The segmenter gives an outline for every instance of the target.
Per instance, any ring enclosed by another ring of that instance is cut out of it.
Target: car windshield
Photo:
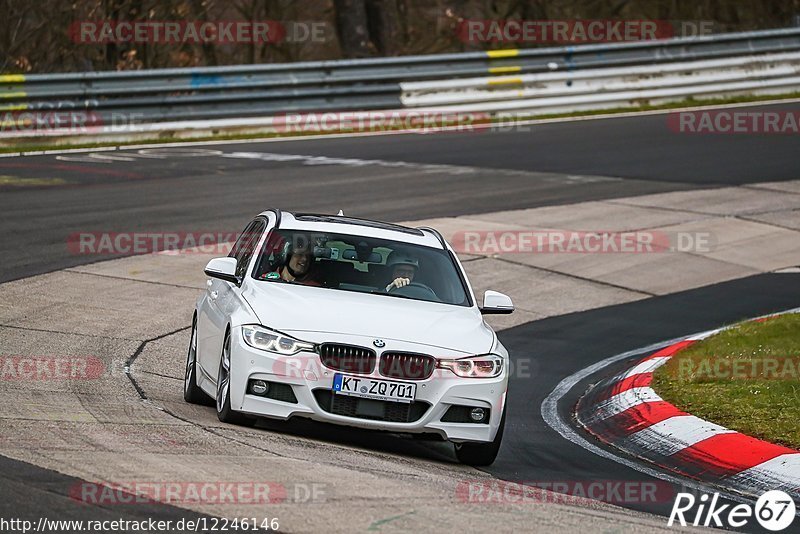
[[[467,291],[456,264],[447,251],[408,243],[354,235],[328,233],[324,234],[283,229],[271,232],[257,260],[252,275],[257,281],[300,284],[345,291],[369,293],[378,295],[466,306],[470,305]]]

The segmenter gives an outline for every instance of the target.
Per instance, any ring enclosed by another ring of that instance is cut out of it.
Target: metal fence
[[[660,102],[696,96],[792,92],[799,89],[800,27],[666,40],[453,54],[281,64],[42,75],[0,75],[0,110],[6,115],[1,133],[8,136],[25,130],[8,123],[39,112],[81,111],[85,126],[109,126],[120,117],[135,118],[125,124],[147,125],[199,121],[198,126],[222,119],[221,125],[269,124],[271,117],[289,112],[308,112],[401,109],[405,108],[496,112],[543,113]]]

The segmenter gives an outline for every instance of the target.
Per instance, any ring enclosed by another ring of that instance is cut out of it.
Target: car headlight
[[[313,350],[314,344],[297,340],[293,338],[261,326],[251,325],[247,325],[242,327],[243,338],[248,345],[254,348],[289,356],[304,350]]]
[[[487,355],[471,356],[466,358],[451,360],[438,360],[437,367],[441,369],[448,369],[458,376],[466,378],[493,378],[498,376],[502,373],[503,365],[503,358],[494,354],[485,354]]]

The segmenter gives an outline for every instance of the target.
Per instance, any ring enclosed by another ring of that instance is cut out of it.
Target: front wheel
[[[460,462],[472,466],[487,466],[492,464],[495,460],[498,454],[501,445],[505,424],[506,414],[504,410],[496,436],[492,442],[484,443],[455,443],[454,446],[456,456]]]
[[[197,384],[197,330],[196,319],[193,319],[190,341],[187,356],[184,383],[184,400],[189,403],[210,406],[212,400]]]
[[[246,416],[233,410],[230,403],[231,345],[231,340],[230,331],[226,332],[222,355],[218,372],[216,396],[216,408],[219,421],[231,424],[251,426],[255,423],[255,419]]]

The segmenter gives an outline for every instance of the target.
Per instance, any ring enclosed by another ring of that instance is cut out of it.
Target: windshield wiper
[[[398,294],[396,293],[390,293],[377,289],[370,292],[373,294],[375,294],[387,296],[398,298],[413,300],[419,300],[412,297],[407,296]]]

